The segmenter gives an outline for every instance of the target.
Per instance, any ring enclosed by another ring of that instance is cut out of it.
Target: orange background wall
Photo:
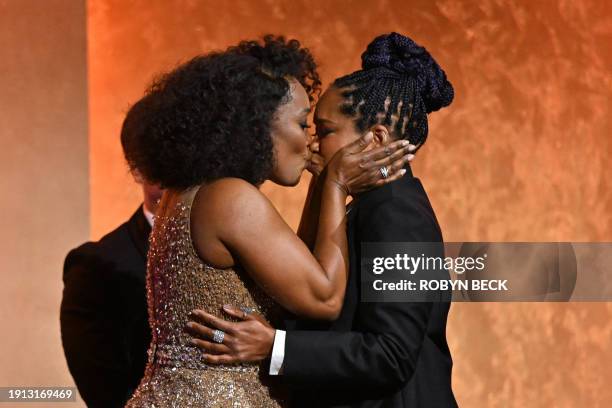
[[[2,260],[2,356],[0,385],[71,385],[59,342],[58,312],[61,293],[61,261],[68,249],[89,238],[96,239],[129,217],[141,200],[141,193],[131,179],[120,152],[119,127],[127,109],[140,96],[153,74],[169,69],[197,53],[221,48],[270,31],[298,38],[317,55],[325,83],[359,67],[359,55],[374,35],[394,30],[408,35],[427,47],[445,69],[457,92],[452,106],[431,116],[430,137],[412,166],[429,193],[447,241],[480,240],[517,241],[523,240],[612,241],[612,183],[608,172],[612,165],[612,3],[605,1],[516,1],[399,0],[339,1],[270,0],[200,1],[90,0],[85,11],[81,1],[0,1],[2,61],[17,61],[7,67],[19,77],[2,76],[2,187],[7,197],[2,203]],[[612,303],[538,304],[511,304],[454,304],[449,318],[448,336],[455,363],[452,382],[461,407],[603,407],[612,404],[612,355],[607,346],[612,334]],[[308,176],[294,190],[265,185],[265,190],[293,228],[297,225]],[[45,118],[58,121],[38,122],[20,114],[33,103],[15,103],[25,91]],[[83,26],[87,20],[88,97],[85,91]],[[59,90],[46,100],[40,90],[54,86]],[[89,146],[84,108],[89,101]],[[19,92],[5,91],[17,83]],[[34,60],[14,58],[32,54]]]
[[[73,386],[62,352],[59,323],[59,308],[62,292],[62,264],[67,251],[75,244],[88,238],[90,231],[90,218],[88,159],[87,95],[86,8],[83,2],[59,0],[0,0],[0,191],[2,195],[0,202],[0,387],[19,386]],[[62,404],[13,404],[0,402],[0,407],[29,406],[57,407]]]
[[[408,35],[427,47],[445,70],[456,88],[456,100],[451,107],[431,116],[430,138],[412,166],[427,188],[447,241],[478,240],[591,241],[612,239],[612,182],[608,172],[612,165],[612,103],[612,3],[605,1],[521,1],[516,7],[501,1],[414,1],[396,0],[366,1],[168,1],[162,2],[105,0],[89,2],[89,48],[92,235],[96,238],[128,216],[140,198],[123,165],[117,133],[127,106],[138,98],[153,74],[170,68],[194,54],[220,48],[270,31],[301,39],[317,56],[325,83],[360,66],[360,54],[375,35],[395,30]],[[457,399],[464,407],[610,406],[612,395],[607,379],[612,377],[612,356],[607,343],[612,334],[612,304],[455,304],[450,313],[448,335],[455,362],[453,381]],[[267,185],[263,187],[292,226],[297,226],[308,177],[294,190]]]

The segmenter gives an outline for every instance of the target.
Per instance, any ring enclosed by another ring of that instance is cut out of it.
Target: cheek
[[[355,134],[349,134],[333,133],[321,139],[319,143],[320,153],[323,157],[326,163],[330,161],[334,154],[343,147],[351,143],[356,140],[359,136]]]
[[[294,130],[287,132],[283,135],[283,145],[285,149],[287,154],[303,154],[307,150],[308,144],[308,139],[306,135],[300,127],[299,130]]]
[[[296,132],[295,139],[295,146],[297,151],[301,153],[302,153],[308,149],[308,143],[310,138],[309,136],[305,131],[305,130],[300,127],[298,132]]]
[[[285,158],[292,155],[299,154],[303,153],[307,148],[307,139],[304,133],[300,131],[300,132],[293,131],[287,132],[287,131],[280,134],[275,135],[274,141],[274,145],[275,149],[279,155]]]

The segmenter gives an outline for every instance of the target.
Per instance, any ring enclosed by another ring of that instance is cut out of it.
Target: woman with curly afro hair
[[[127,120],[123,128],[132,130],[122,140],[128,163],[150,181],[167,189],[160,203],[150,241],[147,276],[147,296],[152,337],[145,375],[127,407],[220,407],[233,406],[266,407],[284,406],[283,390],[265,383],[260,358],[238,364],[210,364],[191,339],[185,328],[191,310],[201,309],[213,316],[221,317],[223,305],[233,304],[241,306],[244,319],[255,329],[265,324],[260,315],[272,322],[279,321],[283,310],[305,318],[332,320],[338,317],[346,288],[348,268],[345,204],[347,197],[400,178],[405,172],[409,142],[399,141],[377,149],[370,146],[374,135],[369,134],[339,150],[329,161],[319,176],[322,181],[320,212],[314,244],[311,249],[293,232],[259,188],[266,179],[283,186],[296,186],[304,169],[318,173],[319,167],[313,161],[307,122],[312,100],[319,89],[320,83],[312,55],[295,40],[267,36],[261,41],[245,41],[226,50],[196,57],[155,81],[145,97],[147,114],[140,127]],[[238,334],[221,329],[208,332],[208,337],[222,353]]]

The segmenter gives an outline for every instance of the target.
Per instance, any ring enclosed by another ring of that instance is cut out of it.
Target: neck
[[[146,210],[154,214],[156,214],[158,208],[158,204],[157,199],[155,199],[146,195],[145,194],[143,205]]]

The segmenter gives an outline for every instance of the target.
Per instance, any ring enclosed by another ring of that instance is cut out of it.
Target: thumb
[[[373,139],[373,132],[369,131],[362,137],[346,146],[345,148],[346,152],[353,154],[361,152],[369,146]]]

